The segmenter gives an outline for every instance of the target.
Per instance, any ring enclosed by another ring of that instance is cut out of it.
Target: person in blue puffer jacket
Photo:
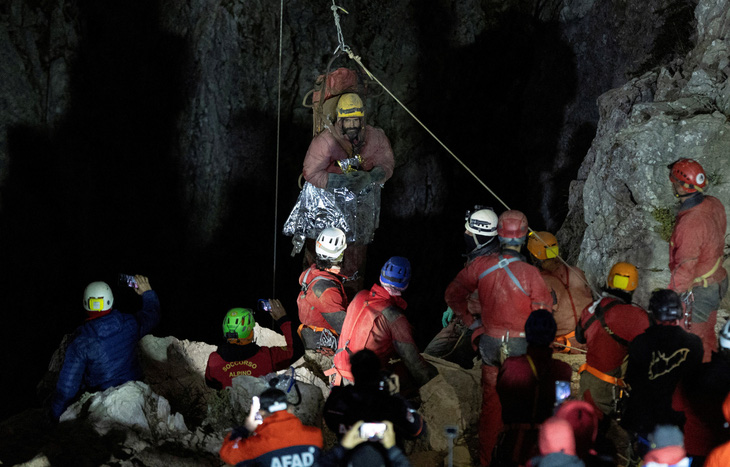
[[[142,309],[133,315],[120,312],[112,308],[114,300],[111,288],[104,282],[92,282],[85,288],[83,304],[88,316],[86,322],[78,327],[66,350],[64,360],[53,397],[51,401],[51,415],[56,421],[81,391],[97,391],[120,385],[128,381],[140,379],[142,375],[136,354],[136,347],[139,340],[153,329],[160,322],[160,308],[157,294],[152,290],[147,277],[136,275],[130,282],[136,293],[142,297],[143,302]]]

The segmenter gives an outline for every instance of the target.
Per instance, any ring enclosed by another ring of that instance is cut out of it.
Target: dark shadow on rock
[[[175,287],[174,265],[183,259],[185,222],[180,204],[178,172],[175,156],[177,114],[182,107],[180,66],[186,59],[185,43],[160,28],[156,2],[136,1],[114,4],[84,0],[78,4],[81,41],[75,62],[71,65],[70,110],[53,131],[42,127],[17,126],[8,129],[8,175],[3,188],[3,209],[0,224],[0,237],[5,247],[0,252],[1,310],[12,310],[13,319],[3,322],[3,355],[14,355],[16,347],[24,348],[24,359],[5,358],[16,383],[10,405],[3,404],[0,416],[5,417],[35,402],[32,386],[40,379],[50,356],[63,335],[68,332],[82,319],[81,296],[86,283],[103,279],[113,285],[117,272],[148,274],[165,307]]]

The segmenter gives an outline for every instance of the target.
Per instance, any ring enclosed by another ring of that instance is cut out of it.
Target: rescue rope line
[[[448,147],[422,122],[416,116],[408,107],[404,104],[375,76],[370,71],[362,62],[360,56],[355,55],[351,48],[345,44],[340,24],[340,20],[338,10],[348,12],[343,8],[335,5],[335,0],[332,0],[332,9],[335,20],[335,25],[337,29],[338,45],[335,54],[340,50],[346,53],[350,59],[356,62],[371,80],[375,82],[389,95],[430,135],[480,184],[507,210],[512,209],[477,175]],[[596,297],[601,296],[588,281],[581,278]],[[559,254],[557,257],[567,268],[574,269]],[[534,234],[537,238],[545,243],[538,233],[528,226],[528,230]]]
[[[277,108],[277,133],[276,156],[275,187],[274,214],[274,236],[273,243],[272,280],[272,297],[276,297],[276,278],[278,223],[278,205],[279,183],[279,169],[280,147],[281,108],[282,61],[283,39],[283,20],[284,0],[281,0],[280,9],[279,47],[278,68],[278,85]]]

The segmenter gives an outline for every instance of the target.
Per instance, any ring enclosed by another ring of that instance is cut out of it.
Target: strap
[[[585,326],[582,326],[579,322],[578,324],[581,328],[583,335],[590,327],[594,321],[599,320],[600,323],[605,332],[611,336],[616,342],[625,347],[629,345],[628,341],[615,334],[605,322],[604,313],[614,306],[619,304],[619,299],[614,299],[606,305],[604,307],[598,306],[592,316],[586,321]]]
[[[556,336],[555,341],[564,347],[561,349],[556,351],[556,353],[568,353],[573,349],[570,342],[570,338],[575,337],[575,329],[567,334]]]
[[[535,364],[533,360],[530,356],[526,354],[525,356],[531,368],[533,374],[538,381],[539,381],[539,378],[537,370]]]
[[[300,324],[300,325],[297,330],[298,333],[301,339],[301,332],[303,328],[308,328],[314,331],[315,332],[323,332],[321,331],[327,330],[334,334],[335,336],[339,336],[339,334],[334,330],[329,328],[310,325]]]
[[[693,284],[700,282],[703,284],[703,289],[708,287],[707,277],[708,278],[713,275],[717,270],[722,262],[723,258],[721,255],[718,259],[712,268],[706,273],[698,277],[693,280]]]
[[[500,254],[499,256],[500,260],[497,264],[484,271],[479,275],[478,279],[481,280],[482,278],[498,269],[504,269],[510,278],[523,294],[528,295],[523,288],[508,266],[511,262],[519,261],[519,258],[513,257],[506,259]]]
[[[584,371],[588,371],[589,373],[605,382],[626,389],[627,385],[622,378],[619,378],[608,375],[595,368],[585,363],[580,366],[578,372],[579,374]]]

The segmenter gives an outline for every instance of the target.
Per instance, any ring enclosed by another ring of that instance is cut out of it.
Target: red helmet
[[[670,181],[675,181],[681,183],[687,192],[691,193],[703,190],[707,183],[706,175],[701,165],[695,160],[683,158],[669,165],[670,171]]]
[[[513,210],[508,210],[501,214],[498,219],[497,233],[499,237],[506,239],[517,239],[526,237],[528,230],[528,224],[526,216],[521,211]]]

